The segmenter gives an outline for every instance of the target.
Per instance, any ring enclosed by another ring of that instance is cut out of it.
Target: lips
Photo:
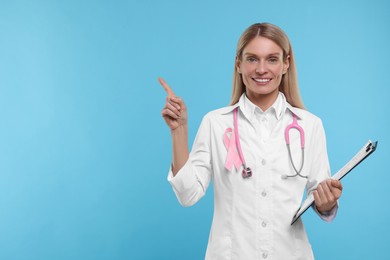
[[[271,78],[251,78],[256,82],[262,84],[266,84],[271,81]]]

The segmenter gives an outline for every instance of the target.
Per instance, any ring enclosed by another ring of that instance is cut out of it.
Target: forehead
[[[261,56],[266,56],[270,54],[278,54],[282,55],[284,53],[283,52],[282,48],[273,41],[267,38],[259,36],[251,40],[245,47],[243,51],[243,55],[248,54],[246,53],[255,54]]]

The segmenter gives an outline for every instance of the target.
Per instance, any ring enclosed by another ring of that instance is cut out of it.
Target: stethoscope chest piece
[[[244,166],[242,172],[242,177],[244,178],[248,178],[252,176],[252,171],[250,167],[248,167]]]

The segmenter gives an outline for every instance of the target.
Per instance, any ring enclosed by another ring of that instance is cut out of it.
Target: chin
[[[276,93],[274,92],[279,92],[279,90],[277,87],[275,90],[275,88],[263,87],[259,88],[259,87],[254,88],[256,89],[249,89],[249,93],[250,92],[256,95],[270,95]]]

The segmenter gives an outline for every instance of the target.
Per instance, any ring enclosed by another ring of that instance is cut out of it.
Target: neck
[[[273,92],[268,94],[264,94],[246,93],[247,96],[250,101],[257,106],[263,111],[265,111],[273,105],[277,98],[279,94],[279,91],[275,91]]]

